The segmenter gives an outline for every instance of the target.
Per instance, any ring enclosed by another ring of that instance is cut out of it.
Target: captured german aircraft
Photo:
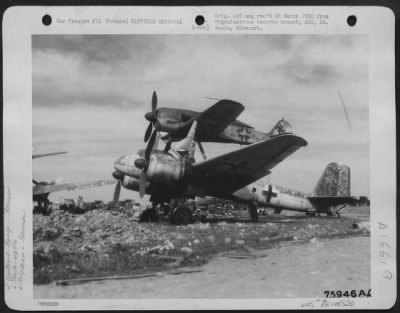
[[[261,141],[279,134],[287,132],[290,124],[283,120],[279,121],[279,125],[275,125],[271,131],[267,133],[259,132],[252,127],[236,119],[244,111],[244,106],[237,102],[230,100],[220,100],[212,106],[202,112],[198,112],[182,109],[162,107],[157,108],[157,95],[154,90],[152,97],[151,107],[152,111],[145,114],[145,118],[150,122],[143,139],[146,143],[149,139],[148,149],[153,146],[157,131],[168,133],[161,138],[167,142],[167,144],[164,151],[168,151],[172,142],[181,140],[185,138],[194,120],[198,122],[195,138],[204,159],[206,158],[201,142],[234,143],[247,145]]]
[[[33,184],[33,202],[37,202],[37,206],[34,207],[34,212],[46,214],[50,214],[50,208],[49,206],[50,202],[48,199],[49,194],[53,192],[66,190],[70,191],[71,190],[97,187],[109,184],[113,184],[116,182],[112,180],[101,180],[82,183],[68,183],[60,184],[61,177],[55,180],[50,182],[43,181],[39,182],[35,180],[32,180]],[[53,152],[55,153],[33,154],[31,159],[48,156],[63,154],[67,152]]]
[[[177,151],[176,155],[157,149],[158,140],[154,140],[154,145],[149,149],[139,151],[138,154],[126,155],[119,158],[114,162],[114,168],[113,177],[118,180],[114,194],[114,202],[118,201],[121,186],[131,190],[138,191],[142,197],[145,193],[151,195],[150,200],[154,204],[167,204],[171,207],[170,214],[171,222],[175,224],[184,224],[191,220],[191,210],[178,199],[185,199],[197,196],[203,197],[210,196],[227,199],[237,199],[241,201],[249,201],[251,194],[240,191],[248,185],[269,174],[272,168],[301,147],[308,145],[304,139],[288,132],[281,133],[273,129],[271,133],[276,133],[276,135],[231,152],[200,162],[195,162],[194,153],[196,133],[198,122],[194,120],[186,137],[177,143],[173,151]],[[281,126],[280,121],[276,127]]]
[[[249,198],[251,193],[257,198],[258,206],[275,209],[275,213],[279,213],[284,210],[303,212],[309,215],[315,216],[324,213],[331,216],[334,215],[340,216],[340,211],[344,208],[346,204],[352,204],[356,203],[358,199],[350,195],[350,168],[346,165],[335,162],[331,162],[326,167],[323,173],[311,194],[306,194],[301,192],[278,186],[267,184],[260,180],[234,193],[233,196],[238,200]]]

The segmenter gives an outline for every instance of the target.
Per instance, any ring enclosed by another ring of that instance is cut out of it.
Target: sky
[[[269,131],[282,116],[292,124],[294,133],[306,139],[309,146],[301,148],[275,167],[267,180],[274,184],[311,193],[327,164],[335,160],[351,167],[351,191],[353,195],[369,195],[369,132],[368,37],[363,35],[350,36],[346,35],[33,35],[32,40],[33,74],[32,78],[33,132],[34,153],[68,151],[67,154],[33,160],[33,178],[40,181],[49,181],[62,177],[62,182],[80,182],[112,178],[113,162],[121,155],[134,153],[145,147],[143,136],[148,123],[143,115],[151,109],[151,98],[153,91],[157,91],[159,107],[172,107],[203,111],[216,102],[206,97],[234,100],[243,104],[246,110],[237,118],[260,131]],[[83,197],[85,201],[101,200],[108,201],[112,200],[114,185],[99,188],[50,194],[50,199]],[[237,149],[240,145],[203,143],[208,158]],[[137,192],[122,190],[121,199],[129,198],[140,202]],[[351,130],[348,125],[338,91],[343,97],[351,123]]]

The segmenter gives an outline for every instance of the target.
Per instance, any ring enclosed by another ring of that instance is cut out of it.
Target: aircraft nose
[[[139,177],[140,175],[141,170],[136,167],[134,163],[136,159],[141,158],[137,155],[131,154],[133,155],[126,155],[122,156],[115,160],[113,166],[115,170],[115,171],[119,172],[123,175],[127,175],[133,177]]]
[[[155,122],[156,120],[156,113],[154,112],[148,112],[145,114],[145,118],[150,122]]]
[[[124,155],[115,160],[113,165],[115,170],[120,172],[124,172],[125,169],[128,164],[127,163],[127,157]]]

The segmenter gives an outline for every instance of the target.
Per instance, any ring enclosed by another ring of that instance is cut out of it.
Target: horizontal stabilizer
[[[309,196],[311,197],[307,197],[307,198],[314,206],[319,208],[323,207],[327,207],[336,206],[344,204],[352,204],[350,205],[356,204],[356,203],[358,199],[354,197],[346,196]]]

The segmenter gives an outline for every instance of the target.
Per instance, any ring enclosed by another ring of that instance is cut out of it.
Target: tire
[[[158,221],[158,217],[156,212],[155,209],[147,209],[143,211],[139,217],[139,222],[156,222]]]
[[[170,212],[171,211],[171,207],[168,205],[164,205],[163,208],[163,214],[167,216]]]
[[[193,218],[192,219],[192,214],[191,209],[185,206],[180,206],[176,208],[175,208],[172,213],[170,217],[170,222],[175,225],[186,225],[192,222]]]

